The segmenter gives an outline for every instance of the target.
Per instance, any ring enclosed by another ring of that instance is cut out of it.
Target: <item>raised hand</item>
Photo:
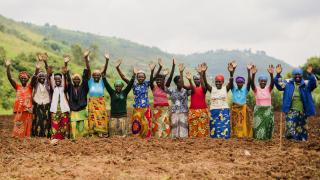
[[[40,66],[40,61],[37,61],[36,64],[36,69],[40,69],[41,65]]]
[[[149,66],[150,70],[154,70],[156,66],[154,63],[150,63]]]
[[[282,70],[281,64],[279,64],[276,66],[276,70],[277,74],[281,74]]]
[[[306,70],[308,74],[311,74],[313,70],[313,66],[310,64],[308,65]]]
[[[251,70],[254,65],[251,63],[250,62],[247,66],[247,70]]]
[[[201,71],[203,72],[207,71],[208,67],[206,63],[202,63],[201,66]]]
[[[158,63],[160,67],[163,67],[163,60],[160,58],[158,58]]]
[[[85,49],[84,55],[83,53],[84,58],[89,60],[89,56],[91,52],[89,52],[91,51],[87,49],[86,51]]]
[[[11,60],[9,59],[8,58],[5,62],[5,66],[7,67],[11,65]]]
[[[237,66],[237,64],[235,60],[234,60],[230,62],[232,63],[231,64],[234,70]]]
[[[46,52],[41,55],[42,56],[42,60],[46,62],[47,62],[48,58],[48,54]]]
[[[256,74],[257,70],[257,67],[254,65],[252,65],[252,69],[251,67],[250,71],[252,74]]]
[[[106,60],[109,60],[110,58],[110,56],[107,50],[106,49],[104,56]]]
[[[199,73],[203,72],[202,71],[201,64],[198,64],[197,68],[196,66],[196,71]]]
[[[191,81],[192,75],[190,71],[187,71],[186,73],[186,77],[189,81],[190,79]]]
[[[37,60],[39,61],[43,61],[42,56],[41,52],[40,54],[39,52],[37,55]]]
[[[274,74],[274,67],[271,63],[271,66],[270,64],[267,70],[269,73],[270,74]]]
[[[176,64],[176,60],[177,59],[173,58],[172,62],[175,66]]]
[[[163,70],[162,73],[164,76],[168,75],[169,73],[169,69],[167,68]]]
[[[119,68],[122,62],[122,59],[120,59],[115,62],[115,67],[118,68]]]
[[[71,60],[70,56],[69,55],[65,55],[63,56],[64,58],[64,62],[67,63]]]
[[[229,72],[233,72],[234,70],[232,63],[230,63],[232,62],[228,63],[228,70]]]
[[[139,71],[137,68],[133,67],[133,73],[136,75]]]
[[[179,71],[182,72],[183,72],[185,68],[184,64],[179,64],[178,67],[179,67]]]

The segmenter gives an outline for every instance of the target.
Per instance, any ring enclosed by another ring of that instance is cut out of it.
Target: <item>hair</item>
[[[60,76],[62,79],[62,74],[60,73],[55,73],[54,76]]]
[[[175,84],[176,83],[177,84],[179,82],[180,78],[180,76],[178,75],[176,75],[173,80]]]

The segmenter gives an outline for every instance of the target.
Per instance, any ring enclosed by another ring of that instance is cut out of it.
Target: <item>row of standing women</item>
[[[145,72],[133,68],[132,76],[129,80],[120,69],[121,61],[117,61],[115,66],[122,80],[115,80],[113,88],[106,76],[109,60],[109,54],[105,53],[105,65],[102,71],[96,69],[91,73],[89,58],[90,51],[85,51],[84,56],[86,67],[83,71],[82,75],[76,74],[71,75],[68,68],[69,56],[64,56],[65,65],[60,72],[54,73],[51,66],[47,66],[48,57],[46,53],[39,54],[35,72],[32,77],[25,71],[19,73],[20,84],[11,77],[10,68],[10,61],[6,61],[8,79],[16,91],[16,97],[13,108],[14,114],[14,122],[13,137],[23,137],[38,136],[52,138],[51,143],[57,143],[60,139],[69,138],[75,139],[79,137],[96,135],[102,137],[118,135],[123,136],[130,135],[144,138],[157,137],[170,137],[174,138],[197,137],[227,138],[234,137],[252,137],[264,140],[272,138],[274,124],[273,107],[271,101],[271,95],[274,85],[279,91],[284,91],[283,96],[282,110],[285,114],[286,120],[286,130],[285,135],[288,139],[301,140],[307,140],[306,118],[315,114],[315,107],[313,103],[311,93],[316,87],[316,79],[312,72],[312,66],[307,67],[308,82],[303,79],[303,71],[299,68],[294,69],[292,73],[293,78],[286,80],[281,77],[282,68],[279,64],[275,68],[271,64],[267,69],[270,79],[268,86],[268,76],[262,75],[258,77],[258,85],[255,84],[256,66],[252,64],[247,65],[247,80],[241,76],[233,77],[237,65],[235,61],[230,62],[227,66],[230,76],[225,86],[225,77],[220,74],[216,75],[212,84],[208,82],[206,75],[208,66],[204,63],[197,66],[197,74],[193,76],[190,71],[184,73],[185,67],[182,63],[178,65],[179,75],[174,76],[176,62],[173,58],[171,70],[163,68],[163,64],[160,58],[158,70],[154,73],[156,65],[150,64],[150,79],[146,80]],[[253,116],[253,125],[249,119],[246,102],[248,93],[251,88],[254,93],[256,101]],[[127,97],[132,88],[134,96],[133,110],[131,118],[127,118]],[[110,114],[108,116],[104,94],[105,88],[110,96]],[[149,101],[148,91],[149,87],[153,95],[153,109]],[[230,108],[227,101],[229,91],[232,91],[232,104]],[[206,94],[209,90],[210,94],[210,106],[208,107],[206,101]],[[40,70],[41,61],[45,64],[46,72]],[[190,84],[185,86],[184,74]],[[190,108],[188,106],[188,96],[191,96]],[[172,79],[176,87],[170,87]],[[272,76],[276,70],[276,77]],[[168,100],[171,99],[171,107]]]

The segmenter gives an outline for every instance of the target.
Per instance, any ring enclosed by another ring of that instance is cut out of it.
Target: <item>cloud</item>
[[[58,0],[54,1],[44,0],[7,0],[1,2],[0,12],[4,15],[20,20],[41,24],[48,22],[64,28],[89,32],[110,36],[115,36],[127,39],[151,46],[157,46],[166,51],[174,53],[190,53],[215,49],[243,49],[250,48],[258,50],[265,50],[270,55],[281,59],[293,65],[305,63],[306,58],[315,55],[320,55],[319,45],[320,39],[320,11],[316,8],[320,7],[320,1],[314,0],[248,0],[244,1],[234,0],[217,1],[213,0],[139,0]]]

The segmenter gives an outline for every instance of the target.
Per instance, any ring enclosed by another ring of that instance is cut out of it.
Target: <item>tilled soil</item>
[[[264,179],[268,178],[301,179],[320,179],[320,117],[309,118],[309,142],[296,142],[283,139],[281,151],[279,147],[279,131],[278,122],[280,116],[277,112],[275,134],[272,141],[258,141],[251,139],[234,139],[226,140],[205,138],[201,139],[153,139],[147,140],[129,137],[100,138],[96,137],[84,138],[75,141],[67,140],[60,141],[56,146],[51,146],[46,138],[33,138],[29,141],[10,138],[12,126],[10,117],[0,117],[0,179],[82,179],[127,179],[131,178],[146,179],[219,179],[231,178],[238,179],[249,178]]]

